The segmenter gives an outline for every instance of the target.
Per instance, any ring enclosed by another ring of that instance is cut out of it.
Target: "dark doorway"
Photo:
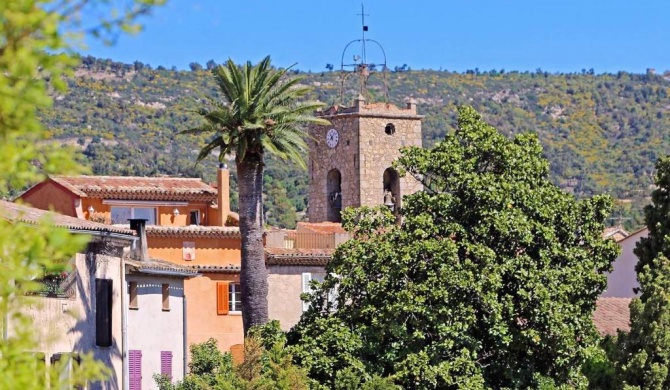
[[[342,197],[341,190],[341,175],[338,169],[333,169],[328,172],[327,177],[327,220],[333,222],[341,222]]]
[[[383,178],[383,204],[389,208],[394,214],[398,214],[401,198],[399,176],[397,172],[392,168],[388,168],[384,171]]]

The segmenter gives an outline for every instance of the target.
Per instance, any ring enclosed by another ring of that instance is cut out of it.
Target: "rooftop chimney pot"
[[[131,229],[136,231],[139,238],[139,242],[138,255],[140,261],[148,260],[148,245],[146,233],[146,219],[129,219]]]

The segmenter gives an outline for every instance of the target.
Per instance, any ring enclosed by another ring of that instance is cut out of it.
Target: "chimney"
[[[146,233],[146,219],[129,219],[130,223],[130,228],[136,231],[139,238],[139,248],[136,249],[139,254],[139,260],[142,261],[148,260],[148,245]]]
[[[417,101],[412,97],[410,97],[406,104],[406,109],[410,110],[415,113],[416,113],[417,103]]]
[[[219,226],[225,226],[226,221],[230,210],[230,196],[229,192],[230,184],[230,171],[225,163],[220,163],[217,173],[217,192],[218,190],[217,199],[218,208]]]

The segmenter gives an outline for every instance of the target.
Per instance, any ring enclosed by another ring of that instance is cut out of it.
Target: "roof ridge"
[[[157,179],[182,180],[186,181],[189,180],[197,180],[209,185],[209,184],[201,178],[197,177],[185,177],[163,176],[133,176],[111,175],[49,175],[49,178],[60,178],[64,179],[73,178],[88,178],[109,179],[113,179],[117,178],[122,179]]]

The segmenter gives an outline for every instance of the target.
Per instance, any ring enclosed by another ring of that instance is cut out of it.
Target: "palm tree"
[[[329,124],[324,119],[313,117],[313,112],[324,104],[317,102],[300,100],[309,92],[310,88],[298,85],[302,78],[295,78],[288,80],[284,77],[288,69],[274,70],[269,55],[255,66],[248,62],[240,69],[230,58],[226,64],[215,67],[212,71],[223,99],[209,98],[209,106],[195,110],[205,120],[201,126],[183,131],[182,134],[211,134],[212,138],[201,150],[197,158],[198,163],[218,149],[220,163],[228,155],[234,154],[238,181],[241,242],[241,273],[240,277],[243,313],[243,323],[245,335],[251,326],[267,323],[268,319],[267,296],[268,292],[267,271],[264,262],[262,200],[262,189],[265,153],[268,152],[284,160],[294,162],[305,169],[306,134],[301,126],[312,123]]]

